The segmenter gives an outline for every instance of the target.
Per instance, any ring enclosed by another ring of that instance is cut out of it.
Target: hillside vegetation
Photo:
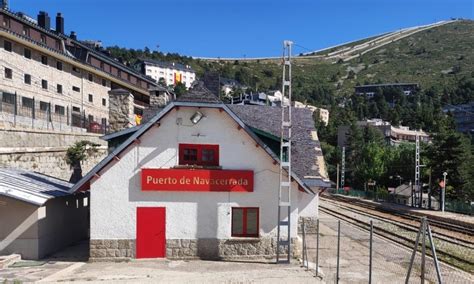
[[[389,186],[396,186],[393,176],[400,176],[405,182],[411,180],[414,170],[413,146],[395,148],[387,146],[379,133],[365,132],[355,126],[354,121],[370,118],[380,118],[396,125],[402,124],[414,129],[422,129],[434,134],[432,144],[423,146],[423,163],[431,168],[433,184],[437,184],[444,171],[448,172],[450,183],[447,190],[449,198],[458,199],[464,203],[474,200],[474,159],[472,138],[456,133],[452,118],[441,111],[446,104],[459,104],[474,100],[474,22],[466,19],[436,23],[428,26],[411,28],[376,36],[320,51],[301,54],[293,59],[293,99],[330,109],[330,122],[326,127],[315,113],[315,121],[331,179],[335,180],[337,163],[341,162],[341,152],[337,145],[337,128],[341,125],[351,125],[349,144],[346,155],[347,159],[346,178],[347,184],[358,188],[365,187],[369,180],[376,181],[380,191]],[[142,50],[132,50],[110,46],[109,51],[114,56],[132,64],[139,58],[145,57],[162,60],[179,62],[191,65],[201,78],[205,72],[216,72],[222,77],[234,79],[249,87],[249,91],[267,91],[281,88],[282,65],[280,59],[242,59],[232,60],[210,59],[195,59],[174,54],[164,54],[146,49]],[[354,94],[354,86],[358,85],[396,82],[417,83],[420,88],[416,93],[408,97],[396,89],[379,89],[372,100]],[[422,182],[428,183],[428,167],[423,169]]]
[[[317,105],[330,105],[333,100],[343,97],[349,97],[353,92],[353,86],[364,84],[398,82],[407,82],[418,83],[423,90],[433,89],[440,92],[453,93],[460,80],[472,79],[474,75],[474,21],[462,20],[451,21],[441,25],[435,24],[430,28],[420,28],[416,33],[411,29],[386,34],[357,41],[320,52],[307,54],[294,57],[293,72],[293,88],[295,98]],[[113,56],[131,64],[142,57],[171,61],[175,61],[191,65],[200,77],[206,72],[213,71],[219,73],[221,77],[234,79],[256,91],[281,89],[281,62],[277,59],[245,60],[211,60],[195,59],[177,54],[165,54],[147,49],[137,50],[114,47],[108,47]],[[473,98],[448,98],[449,103],[462,103]],[[375,49],[361,48],[358,53],[350,50],[363,44]]]

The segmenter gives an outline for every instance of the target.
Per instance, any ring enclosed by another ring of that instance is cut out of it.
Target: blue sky
[[[453,17],[459,17],[473,19],[473,0],[310,0],[304,1],[272,0],[168,0],[162,1],[152,0],[10,0],[10,9],[24,12],[36,18],[38,10],[46,10],[52,17],[52,23],[54,27],[54,17],[59,10],[65,17],[65,27],[67,33],[72,30],[77,31],[79,39],[95,39],[102,40],[105,46],[116,45],[133,48],[141,48],[147,46],[154,51],[159,44],[159,50],[165,52],[175,52],[190,56],[219,57],[239,57],[280,56],[283,39],[291,39],[300,46],[313,50],[382,33],[416,25],[426,24]],[[295,46],[295,53],[304,52],[308,50]]]

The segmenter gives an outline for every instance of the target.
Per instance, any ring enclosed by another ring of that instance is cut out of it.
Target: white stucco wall
[[[260,237],[276,236],[279,165],[273,165],[273,161],[263,148],[258,147],[252,138],[243,130],[239,130],[235,121],[225,112],[220,112],[216,109],[203,108],[199,109],[206,117],[194,126],[189,119],[198,108],[182,108],[170,111],[161,121],[161,126],[152,128],[140,138],[140,143],[131,146],[121,154],[120,161],[115,161],[102,170],[100,178],[94,178],[91,185],[91,239],[136,239],[136,208],[144,206],[157,207],[166,207],[166,239],[182,239],[209,238],[228,239],[231,235],[231,210],[232,206],[247,207],[260,207]],[[245,169],[254,171],[254,192],[248,193],[224,192],[141,192],[140,168],[169,168],[178,164],[178,143],[219,144],[220,164],[223,169]],[[297,184],[293,182],[292,201],[292,237],[296,236],[298,212],[302,211],[309,215],[314,214],[315,210],[317,196],[297,191]]]

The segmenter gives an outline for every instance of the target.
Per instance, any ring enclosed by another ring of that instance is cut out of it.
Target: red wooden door
[[[162,258],[166,256],[166,211],[164,207],[137,207],[137,225],[136,248],[136,258]]]

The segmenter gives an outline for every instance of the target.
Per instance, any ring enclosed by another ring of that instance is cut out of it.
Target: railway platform
[[[400,212],[417,216],[422,217],[426,217],[431,220],[435,220],[443,222],[449,222],[456,225],[463,226],[467,228],[474,229],[474,216],[467,215],[450,212],[444,212],[426,209],[416,208],[404,205],[387,202],[378,202],[361,198],[337,194],[332,195],[340,199],[344,199],[348,201],[355,201],[366,204],[372,206],[376,209],[386,211]]]

